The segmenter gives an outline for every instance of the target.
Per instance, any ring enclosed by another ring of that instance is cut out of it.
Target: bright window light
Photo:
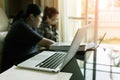
[[[110,0],[99,0],[99,9],[103,9],[107,7],[109,2],[108,1]]]

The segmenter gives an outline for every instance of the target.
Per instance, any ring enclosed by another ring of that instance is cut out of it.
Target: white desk
[[[1,74],[0,75],[0,80],[69,80],[72,75],[71,73],[67,73],[61,72],[57,73],[53,73],[40,71],[31,70],[18,68],[15,66],[13,66],[13,67],[6,71]]]

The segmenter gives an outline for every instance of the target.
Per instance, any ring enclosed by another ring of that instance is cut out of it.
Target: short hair
[[[30,4],[25,8],[24,13],[24,18],[30,17],[28,16],[31,14],[33,14],[36,18],[37,15],[41,14],[42,11],[41,10],[40,6],[39,6],[35,4]]]

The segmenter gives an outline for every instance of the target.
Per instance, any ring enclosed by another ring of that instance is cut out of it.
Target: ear
[[[31,14],[29,16],[31,20],[34,20],[34,16],[35,15]]]

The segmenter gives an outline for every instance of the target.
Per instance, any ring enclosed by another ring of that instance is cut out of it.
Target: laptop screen
[[[65,59],[63,63],[63,66],[67,64],[65,63],[68,63],[73,57],[73,55],[74,57],[79,48],[81,41],[82,43],[83,37],[85,37],[86,32],[87,28],[85,27],[83,28],[78,29],[72,42],[67,54]]]

